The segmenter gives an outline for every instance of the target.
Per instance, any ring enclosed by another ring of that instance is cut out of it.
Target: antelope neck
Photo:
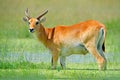
[[[35,32],[38,39],[40,41],[44,44],[46,43],[47,39],[47,34],[46,34],[44,26],[41,24],[36,28],[36,31]]]

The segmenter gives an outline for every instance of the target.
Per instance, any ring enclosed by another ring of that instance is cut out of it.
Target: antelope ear
[[[42,23],[46,21],[46,18],[45,17],[41,17],[39,21],[41,22],[39,23]]]
[[[28,22],[28,18],[27,17],[23,17],[23,21]]]

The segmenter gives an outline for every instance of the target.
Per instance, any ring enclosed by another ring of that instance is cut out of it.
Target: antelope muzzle
[[[29,32],[33,33],[34,31],[34,29],[29,29]]]

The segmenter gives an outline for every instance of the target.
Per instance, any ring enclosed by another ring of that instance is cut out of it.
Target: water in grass
[[[31,53],[27,52],[19,53],[20,52],[14,53],[7,53],[7,54],[3,56],[1,54],[0,58],[3,59],[5,60],[3,61],[8,61],[12,62],[13,60],[13,62],[19,60],[20,61],[21,60],[25,61],[38,63],[41,62],[50,62],[51,60],[51,55],[49,51],[45,51],[45,52]],[[85,54],[87,55],[71,55],[66,57],[66,62],[69,63],[87,63],[96,62],[95,58],[90,54]],[[119,62],[119,60],[120,62],[119,57],[115,57],[119,55],[118,54],[110,53],[105,53],[105,55],[108,61],[111,62]]]

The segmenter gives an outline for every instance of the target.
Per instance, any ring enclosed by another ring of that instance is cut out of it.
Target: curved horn
[[[47,13],[48,13],[48,10],[45,10],[41,15],[37,17],[38,20]]]
[[[30,17],[28,14],[28,8],[25,10],[25,14],[29,21]]]

